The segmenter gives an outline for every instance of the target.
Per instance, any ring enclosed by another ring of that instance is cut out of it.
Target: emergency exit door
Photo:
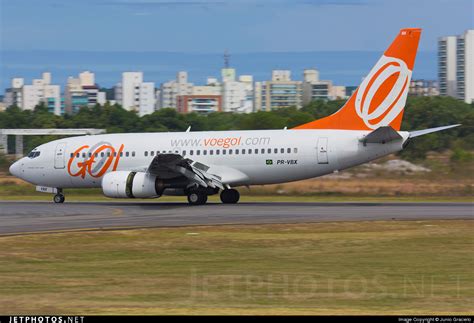
[[[320,138],[318,138],[317,155],[318,164],[328,164],[328,138],[324,137]]]

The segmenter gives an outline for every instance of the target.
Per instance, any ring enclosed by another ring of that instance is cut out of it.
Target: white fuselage
[[[59,188],[85,188],[100,187],[103,175],[112,171],[145,171],[157,153],[176,153],[210,167],[208,172],[221,177],[223,182],[231,186],[272,184],[300,180],[320,176],[367,162],[400,150],[408,137],[408,132],[399,132],[403,139],[383,144],[365,144],[359,140],[370,131],[338,130],[259,130],[255,131],[221,131],[199,132],[112,134],[74,137],[56,140],[40,146],[33,150],[41,153],[36,158],[24,157],[12,167],[16,176],[36,185]]]

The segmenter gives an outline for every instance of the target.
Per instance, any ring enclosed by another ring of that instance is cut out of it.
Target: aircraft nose
[[[11,174],[17,177],[20,177],[21,170],[21,166],[19,161],[17,161],[10,166],[9,171]]]

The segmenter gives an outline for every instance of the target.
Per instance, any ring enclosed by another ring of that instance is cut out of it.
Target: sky
[[[184,70],[189,72],[189,80],[196,84],[204,84],[207,77],[218,77],[224,62],[223,54],[226,49],[231,55],[231,66],[237,68],[237,74],[253,74],[256,81],[269,80],[272,69],[290,69],[293,79],[301,79],[305,68],[318,68],[322,79],[328,79],[339,85],[357,85],[403,27],[422,27],[423,31],[413,78],[437,79],[437,40],[439,36],[461,34],[467,29],[474,29],[474,0],[0,0],[0,90],[9,87],[11,78],[23,77],[28,84],[46,70],[53,73],[53,82],[64,86],[68,77],[77,75],[81,71],[90,70],[96,73],[96,82],[103,86],[110,87],[119,82],[123,71],[143,71],[145,80],[159,84],[175,78],[176,72]]]
[[[424,29],[419,50],[436,51],[436,41],[439,36],[461,34],[464,30],[474,28],[474,0],[260,0],[11,0],[0,0],[0,50],[66,50],[103,51],[157,51],[195,53],[220,53],[227,49],[232,53],[369,50],[383,50],[402,27],[420,27]]]

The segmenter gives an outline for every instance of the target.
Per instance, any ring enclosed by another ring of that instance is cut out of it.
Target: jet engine
[[[148,173],[142,172],[119,171],[115,171],[105,174],[102,180],[102,189],[105,196],[113,198],[153,198],[160,197],[166,189],[172,190],[185,188],[188,182],[185,178],[160,179],[155,176]]]

